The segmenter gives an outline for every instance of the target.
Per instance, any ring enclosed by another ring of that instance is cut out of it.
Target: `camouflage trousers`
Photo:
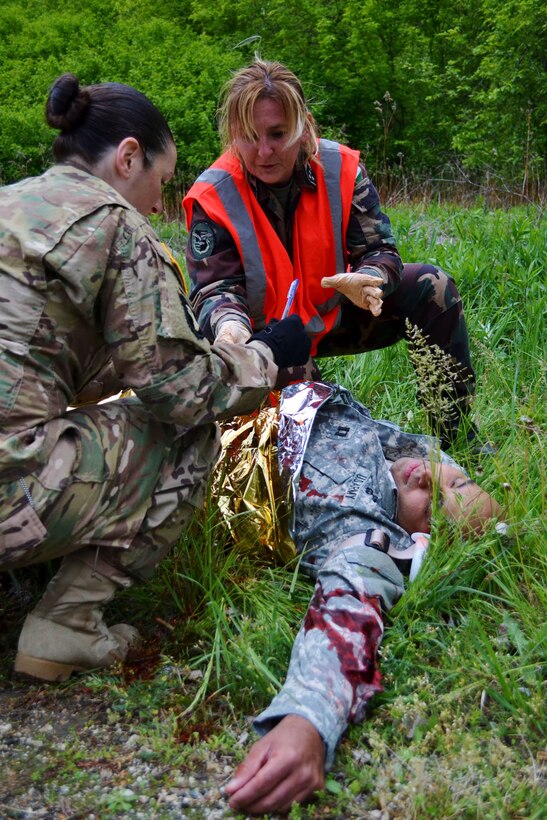
[[[197,506],[201,505],[207,480],[219,453],[219,432],[214,423],[184,432],[154,419],[136,398],[76,409],[67,413],[47,465],[37,473],[0,485],[0,570],[25,566],[90,548],[99,550],[101,560],[137,578],[147,578],[176,542]]]
[[[448,374],[442,389],[447,398],[444,405],[450,408],[437,419],[433,413],[428,413],[433,429],[440,434],[444,443],[448,443],[458,426],[460,418],[467,414],[475,391],[475,376],[471,361],[468,336],[461,297],[452,277],[431,264],[405,264],[399,288],[383,300],[382,313],[377,317],[347,301],[343,304],[341,324],[320,341],[316,358],[356,354],[390,346],[405,338],[414,353],[415,366],[424,352],[408,332],[407,321],[420,332],[429,346],[437,346],[445,355]],[[320,380],[320,369],[315,362],[315,369],[294,368],[281,372],[277,387],[281,387],[298,379]]]

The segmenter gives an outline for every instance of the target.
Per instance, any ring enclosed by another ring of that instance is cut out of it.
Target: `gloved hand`
[[[331,287],[343,294],[357,306],[370,311],[374,317],[381,314],[383,293],[381,285],[382,281],[379,277],[363,272],[358,271],[338,274],[328,277],[323,277],[320,285],[324,288]]]
[[[228,320],[221,325],[215,338],[215,342],[225,342],[235,344],[245,344],[249,339],[251,335],[251,330],[242,322],[235,320]]]
[[[292,366],[305,364],[308,360],[311,348],[311,341],[305,332],[303,322],[298,315],[294,314],[281,320],[272,319],[264,329],[253,334],[248,341],[260,341],[269,346],[273,353],[275,362],[280,369]]]

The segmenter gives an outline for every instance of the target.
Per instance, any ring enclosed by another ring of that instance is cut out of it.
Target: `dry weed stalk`
[[[455,385],[461,378],[462,368],[457,362],[437,345],[431,344],[419,328],[406,319],[406,334],[410,359],[416,373],[418,398],[425,411],[432,433],[437,435],[457,425],[463,409],[461,397],[458,401]]]

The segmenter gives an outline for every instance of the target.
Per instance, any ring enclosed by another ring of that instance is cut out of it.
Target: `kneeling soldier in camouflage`
[[[73,75],[62,75],[52,87],[46,109],[48,124],[62,131],[52,146],[57,163],[40,177],[27,179],[0,190],[0,571],[66,556],[45,594],[22,626],[15,669],[45,680],[64,680],[75,670],[107,666],[124,657],[138,638],[135,628],[122,624],[108,628],[101,611],[117,589],[148,577],[178,539],[196,506],[202,502],[204,484],[219,453],[216,419],[257,406],[275,382],[279,367],[306,362],[311,344],[295,315],[255,334],[247,344],[209,344],[200,331],[185,296],[179,270],[150,227],[147,216],[162,210],[162,185],[175,174],[176,148],[166,121],[148,99],[130,86],[108,83],[82,88]],[[102,405],[96,402],[130,387],[136,396]]]

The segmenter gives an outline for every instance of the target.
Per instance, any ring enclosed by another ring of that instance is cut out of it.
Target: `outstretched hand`
[[[315,727],[305,718],[295,715],[287,715],[269,732],[254,744],[246,758],[238,767],[233,778],[225,787],[231,809],[242,810],[250,814],[281,813],[288,812],[292,804],[306,801],[318,790],[324,787],[324,770],[325,748],[323,741]]]
[[[322,278],[321,283],[322,288],[333,288],[344,295],[359,307],[370,311],[373,316],[379,316],[381,312],[383,295],[381,278],[364,272],[357,271],[337,274],[333,276]]]

